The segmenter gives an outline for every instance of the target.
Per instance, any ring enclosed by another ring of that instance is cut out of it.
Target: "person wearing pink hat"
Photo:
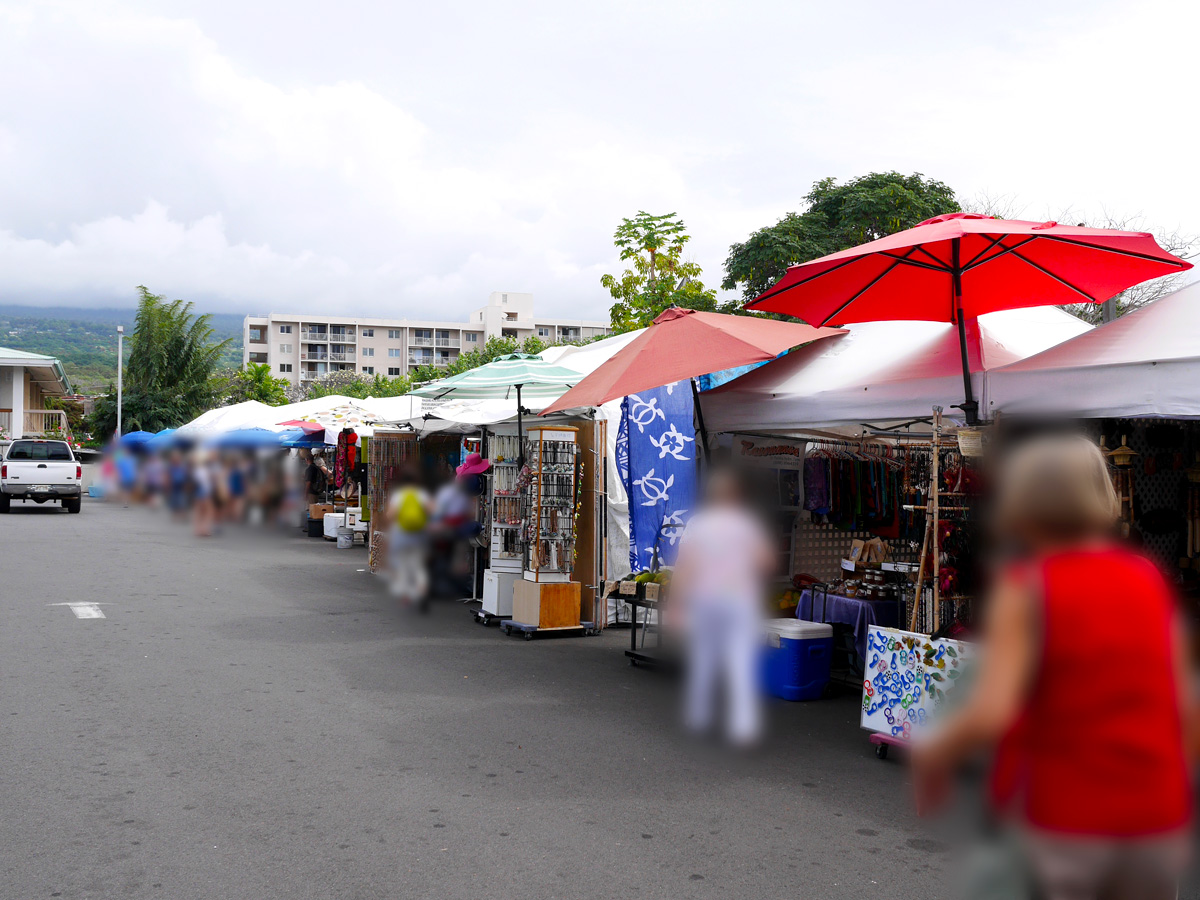
[[[487,471],[491,468],[491,461],[481,457],[480,453],[474,452],[468,455],[463,463],[456,468],[456,475],[461,479],[474,475],[479,475]]]

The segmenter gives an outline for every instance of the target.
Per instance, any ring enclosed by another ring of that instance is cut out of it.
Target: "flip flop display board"
[[[963,687],[970,677],[970,661],[974,648],[969,644],[895,629],[869,626],[863,689],[861,725],[864,729],[902,740],[909,739],[935,719],[939,713],[963,698],[966,692]]]

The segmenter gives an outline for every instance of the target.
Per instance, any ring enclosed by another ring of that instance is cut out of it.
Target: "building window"
[[[292,364],[288,363],[279,363],[279,371],[282,373],[290,373],[294,370]]]
[[[401,357],[402,353],[401,348],[388,348],[388,356],[395,358]]]
[[[374,337],[374,328],[362,328],[361,331],[361,337]]]
[[[543,338],[551,336],[551,328],[547,326],[537,326],[537,329],[536,329],[538,337],[543,337]]]
[[[509,294],[506,293],[502,294],[502,302],[507,304],[508,300],[508,295]]]
[[[399,367],[388,367],[388,375],[393,377],[398,376],[402,373]]]
[[[279,325],[279,334],[292,334],[292,325]]]
[[[478,340],[478,334],[473,332],[466,332],[465,337],[466,341],[472,343],[476,343]]]
[[[374,375],[374,366],[363,366],[361,371],[365,374]]]
[[[387,338],[393,340],[397,340],[401,338],[401,333],[400,329],[389,329],[387,333]]]
[[[280,343],[279,346],[279,352],[283,354],[291,354],[293,351],[293,345],[289,343]]]
[[[374,357],[374,348],[364,347],[362,350],[362,355],[365,357]]]

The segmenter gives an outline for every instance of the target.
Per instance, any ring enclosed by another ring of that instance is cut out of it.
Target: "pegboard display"
[[[1195,462],[1200,443],[1200,425],[1192,422],[1144,420],[1104,420],[1095,430],[1094,437],[1104,435],[1107,449],[1119,446],[1122,436],[1137,454],[1132,463],[1134,494],[1134,521],[1135,539],[1141,541],[1145,552],[1167,567],[1174,567],[1186,553],[1187,468]]]
[[[794,549],[792,574],[807,573],[823,581],[832,581],[842,577],[841,561],[847,556],[851,542],[855,539],[867,540],[876,536],[868,531],[848,531],[839,529],[831,525],[814,523],[807,513],[801,513],[797,518],[793,533]],[[911,548],[908,542],[900,540],[887,540],[893,559],[900,561],[915,560],[918,552]]]

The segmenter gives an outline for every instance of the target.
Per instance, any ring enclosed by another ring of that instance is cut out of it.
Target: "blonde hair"
[[[1036,542],[1077,540],[1102,534],[1112,528],[1119,514],[1119,503],[1102,453],[1092,441],[1082,436],[1052,436],[1036,438],[1015,449],[1001,467],[996,496],[996,527],[1001,535]]]

